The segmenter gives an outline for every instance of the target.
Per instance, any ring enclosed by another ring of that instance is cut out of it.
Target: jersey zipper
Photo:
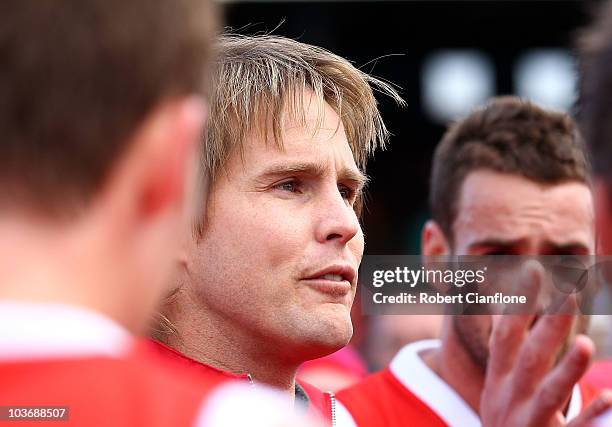
[[[331,427],[336,427],[337,423],[336,418],[336,400],[335,396],[333,392],[327,392],[328,396],[329,394],[330,402],[331,422]]]

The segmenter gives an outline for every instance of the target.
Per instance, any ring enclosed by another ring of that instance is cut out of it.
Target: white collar
[[[55,358],[76,358],[96,356],[119,357],[125,354],[130,348],[133,340],[128,331],[111,319],[91,310],[81,307],[59,304],[38,304],[4,300],[0,300],[0,361],[19,360],[35,360]]]
[[[452,388],[427,366],[419,355],[421,351],[438,348],[442,345],[440,340],[425,340],[409,344],[402,348],[394,358],[389,367],[391,372],[405,387],[426,404],[448,425],[456,427],[480,427],[481,425],[479,417],[457,392]],[[568,408],[567,419],[570,420],[579,414],[582,406],[582,400],[579,387],[575,384]]]

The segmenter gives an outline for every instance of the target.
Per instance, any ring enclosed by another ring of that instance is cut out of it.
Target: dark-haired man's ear
[[[450,255],[450,245],[445,235],[437,222],[433,220],[427,221],[422,230],[421,241],[421,253],[425,256],[437,256]]]

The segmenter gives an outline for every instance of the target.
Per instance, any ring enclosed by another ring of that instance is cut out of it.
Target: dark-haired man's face
[[[469,173],[462,186],[457,206],[457,212],[453,226],[454,239],[453,252],[457,255],[582,255],[593,254],[595,249],[594,228],[594,211],[592,195],[587,185],[577,182],[569,182],[552,185],[543,185],[517,175],[482,170]],[[496,318],[489,316],[455,316],[454,321],[455,331],[468,352],[479,365],[485,366],[489,354],[488,343],[490,333]],[[574,329],[576,333],[584,332],[585,318],[578,318]]]

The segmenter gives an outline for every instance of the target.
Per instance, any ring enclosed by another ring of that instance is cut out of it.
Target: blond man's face
[[[283,136],[284,151],[272,142],[253,136],[246,143],[243,153],[234,152],[212,187],[207,210],[206,226],[193,258],[192,286],[197,287],[203,308],[212,312],[232,328],[238,328],[260,342],[262,352],[277,352],[302,361],[332,352],[344,346],[352,335],[350,312],[357,281],[357,270],[363,253],[364,239],[353,205],[362,184],[363,176],[356,165],[342,125],[337,114],[326,104],[321,128],[316,130],[317,104],[307,92],[304,103],[307,125],[286,121]]]

